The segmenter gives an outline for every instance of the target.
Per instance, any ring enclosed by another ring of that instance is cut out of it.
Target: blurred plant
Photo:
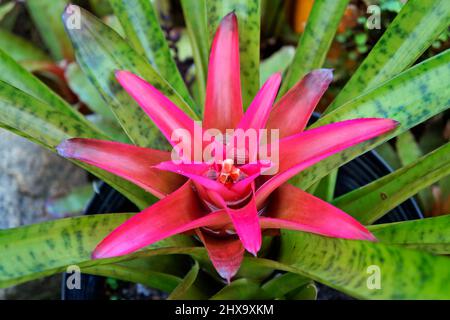
[[[186,85],[173,56],[173,47],[165,43],[166,32],[160,26],[161,18],[150,1],[137,1],[135,6],[124,0],[110,0],[108,9],[91,8],[98,12],[114,13],[115,18],[108,18],[110,26],[81,9],[81,29],[66,29],[65,37],[60,17],[66,1],[30,0],[27,5],[50,55],[10,32],[20,4],[16,4],[1,20],[0,49],[0,126],[54,151],[61,142],[75,137],[117,141],[119,136],[138,147],[166,149],[168,145],[155,125],[114,79],[114,70],[127,70],[150,83],[194,120],[201,119],[206,92],[208,54],[215,30],[224,16],[234,10],[239,22],[240,55],[243,107],[248,106],[260,87],[260,65],[265,72],[286,70],[279,94],[280,98],[313,70],[322,68],[348,5],[348,0],[315,0],[291,62],[287,68],[276,56],[260,64],[260,29],[265,36],[261,42],[265,59],[287,43],[294,44],[298,38],[285,22],[283,6],[275,1],[241,0],[182,0],[181,4],[194,63],[190,70],[192,84]],[[450,216],[366,227],[379,241],[375,242],[338,239],[305,232],[281,230],[280,241],[273,241],[274,234],[265,234],[258,258],[245,256],[234,281],[228,286],[218,277],[197,238],[184,234],[165,239],[132,254],[113,258],[92,260],[91,252],[106,235],[130,218],[133,214],[107,214],[70,218],[0,231],[0,286],[5,287],[63,271],[67,265],[76,264],[85,272],[143,284],[169,292],[172,299],[203,298],[314,298],[316,293],[312,281],[320,282],[358,298],[379,298],[411,299],[450,298],[446,285],[449,280],[450,260],[443,256],[450,253]],[[430,46],[449,28],[450,4],[447,0],[409,0],[386,28],[379,31],[381,39],[354,35],[354,48],[362,51],[354,65],[357,69],[326,109],[323,116],[305,131],[354,118],[389,118],[399,122],[397,129],[334,155],[292,177],[289,183],[300,189],[312,191],[324,181],[333,187],[333,172],[343,164],[434,117],[440,117],[448,107],[450,93],[448,88],[450,53],[443,44],[440,54],[427,58]],[[391,174],[336,199],[326,199],[365,225],[370,225],[405,200],[439,181],[442,186],[439,207],[445,209],[444,178],[449,175],[448,144],[434,144],[435,150],[422,148],[429,135],[424,132],[417,140],[423,151]],[[142,209],[154,203],[156,198],[130,182],[93,166],[74,160],[77,164],[115,188]],[[376,264],[382,271],[382,288],[374,291],[367,287],[367,268]],[[98,121],[89,121],[85,115],[90,109],[116,126],[115,135]],[[353,27],[364,33],[362,22]],[[272,30],[265,25],[265,20],[277,27]],[[345,44],[353,41],[350,34]],[[273,16],[269,8],[276,8]]]

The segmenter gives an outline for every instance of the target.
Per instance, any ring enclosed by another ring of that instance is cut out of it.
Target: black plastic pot
[[[369,183],[392,172],[393,171],[381,157],[374,151],[369,151],[343,166],[339,169],[335,194],[337,196],[344,194]],[[100,186],[99,191],[91,201],[86,210],[86,214],[91,214],[129,212],[137,211],[134,205],[116,191],[104,183]],[[66,286],[66,275],[64,275],[62,283],[62,299],[69,300],[92,300],[104,298],[105,279],[102,277],[82,274],[81,290],[68,290]],[[414,198],[411,198],[406,201],[391,211],[376,223],[396,222],[408,220],[421,219],[423,216]],[[333,291],[326,289],[327,294]],[[317,120],[317,114],[313,117]],[[336,298],[342,298],[341,295]]]

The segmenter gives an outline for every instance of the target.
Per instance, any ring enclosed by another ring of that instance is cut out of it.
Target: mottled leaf
[[[306,27],[300,38],[293,61],[284,80],[279,94],[280,96],[287,92],[289,89],[309,72],[315,69],[321,68],[338,26],[349,0],[325,0],[321,1],[315,1],[307,22]]]
[[[89,107],[92,111],[105,117],[112,120],[115,120],[115,117],[111,110],[95,87],[90,81],[84,74],[80,67],[75,63],[71,63],[66,69],[65,75],[69,85],[72,91],[77,94],[79,99]]]
[[[91,254],[96,245],[111,231],[132,216],[128,214],[103,214],[101,215],[90,215],[73,218],[61,219],[12,229],[0,230],[0,245],[2,256],[0,263],[0,287],[4,287],[63,271],[67,265],[76,265],[80,267],[83,273],[84,268],[107,264],[116,263],[127,260],[133,260],[133,255],[101,260],[91,260]],[[193,244],[188,237],[178,236],[158,242],[150,247],[154,249],[165,249],[160,253],[184,252],[183,248],[169,248],[177,245],[189,246]],[[147,250],[146,256],[157,254],[158,250]],[[92,273],[100,272],[91,269]]]
[[[435,256],[427,253],[374,242],[347,240],[323,237],[309,233],[285,231],[282,240],[280,255],[280,262],[291,265],[297,272],[352,296],[363,299],[450,299],[450,292],[447,287],[450,280],[450,259],[446,257]],[[380,289],[373,289],[377,285],[376,278],[378,274],[380,278]],[[295,235],[295,241],[290,237]]]
[[[410,0],[404,5],[402,9],[352,77],[327,110],[327,112],[334,110],[353,98],[391,78],[412,65],[431,44],[448,26],[448,22],[450,18],[450,2],[446,0]]]
[[[78,62],[86,75],[97,88],[112,109],[125,131],[132,141],[138,145],[165,148],[167,144],[158,130],[144,112],[121,87],[114,75],[115,70],[127,70],[139,75],[161,91],[179,107],[192,117],[197,117],[188,105],[142,56],[133,50],[117,33],[86,11],[81,8],[81,29],[66,29],[74,45]]]
[[[443,53],[425,61],[406,71],[376,88],[354,99],[338,109],[326,115],[311,127],[318,127],[323,125],[348,119],[374,117],[390,118],[398,121],[399,125],[395,131],[372,140],[363,143],[332,156],[298,174],[293,180],[296,185],[305,188],[310,186],[333,170],[363,153],[439,113],[447,109],[450,104],[450,91],[447,84],[450,79],[450,51],[448,50]]]
[[[0,66],[2,71],[0,74],[0,80],[5,82],[38,99],[46,103],[54,109],[71,117],[85,123],[88,128],[90,123],[86,121],[82,115],[73,108],[63,99],[36,77],[19,65],[16,61],[0,49]]]
[[[385,224],[370,226],[369,229],[377,238],[381,242],[394,245],[428,251],[435,254],[450,254],[450,215],[444,215],[444,216],[394,223]]]
[[[0,122],[2,126],[8,129],[12,128],[14,133],[17,133],[55,152],[55,147],[63,140],[75,137],[106,138],[106,137],[80,120],[76,119],[71,115],[64,111],[49,105],[18,89],[0,80]],[[151,195],[134,185],[116,176],[96,168],[84,164],[80,162],[75,162],[80,166],[89,171],[112,186],[142,208],[146,207],[154,199]]]
[[[182,77],[173,58],[163,32],[159,24],[158,18],[152,3],[147,0],[137,0],[133,1],[121,0],[110,0],[110,3],[124,30],[126,38],[136,51],[145,56],[152,65],[159,73],[181,96],[193,109],[197,111],[195,104],[191,97]]]
[[[448,143],[431,153],[404,167],[365,186],[344,195],[335,200],[333,204],[354,217],[364,224],[370,224],[377,220],[392,209],[415,194],[420,190],[441,179],[450,174],[450,160],[448,156],[450,153],[450,143]]]

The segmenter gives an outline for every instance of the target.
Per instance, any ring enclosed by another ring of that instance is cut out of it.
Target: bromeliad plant
[[[332,194],[336,169],[347,161],[447,109],[450,95],[447,85],[450,55],[448,51],[407,69],[446,27],[450,6],[446,1],[409,1],[323,117],[307,129],[309,117],[332,79],[332,71],[320,67],[348,1],[316,1],[292,63],[281,85],[281,75],[275,72],[259,90],[259,1],[182,1],[196,68],[195,100],[184,84],[158,26],[155,12],[149,1],[138,1],[132,6],[129,1],[111,0],[111,5],[123,28],[126,40],[84,10],[74,6],[68,7],[63,16],[67,32],[74,46],[77,62],[111,109],[132,144],[114,142],[3,52],[1,63],[9,73],[0,75],[0,122],[3,127],[59,153],[107,182],[144,210],[137,214],[107,214],[65,219],[0,232],[0,286],[7,286],[62,271],[67,265],[76,264],[85,272],[141,283],[171,292],[170,298],[296,298],[311,295],[310,282],[316,280],[359,298],[450,298],[448,287],[450,260],[442,256],[449,253],[450,221],[447,216],[416,221],[366,227],[421,189],[448,175],[450,167],[446,145],[381,179],[336,199],[330,198],[328,203],[305,191],[325,190]],[[381,271],[381,287],[369,283],[368,267],[376,265]],[[174,254],[188,255],[195,263],[188,273],[184,265]],[[217,278],[213,287],[201,280],[203,272]],[[418,33],[417,21],[431,24],[425,32]],[[79,14],[80,27],[73,23],[74,14]],[[211,268],[211,262],[221,277],[231,284],[222,281]],[[208,27],[213,40],[204,37]]]
[[[82,161],[113,173],[140,186],[162,200],[138,214],[117,228],[100,243],[93,252],[93,258],[107,258],[130,253],[173,235],[195,229],[219,274],[229,282],[239,269],[245,250],[256,256],[262,245],[261,229],[281,228],[306,231],[328,236],[364,240],[375,240],[372,234],[351,216],[285,182],[302,170],[339,151],[387,132],[395,128],[395,121],[387,119],[358,119],[343,121],[302,132],[320,97],[332,79],[331,70],[314,70],[295,86],[271,109],[281,81],[280,73],[268,78],[243,116],[240,79],[238,26],[235,14],[231,13],[224,18],[213,40],[209,65],[203,126],[208,130],[214,129],[224,134],[231,129],[237,129],[225,139],[213,138],[211,154],[213,159],[193,159],[192,150],[198,149],[202,155],[202,139],[195,139],[196,131],[203,132],[201,127],[150,84],[129,72],[121,71],[116,73],[117,79],[154,122],[173,146],[178,160],[172,160],[169,152],[106,141],[87,139],[73,139],[65,141],[57,147],[58,153],[65,157]],[[270,158],[279,152],[274,163],[267,159],[257,159],[252,149],[264,149],[269,147],[260,145],[260,131],[264,128],[270,128],[272,133],[281,136],[281,141],[271,141]],[[232,224],[239,239],[233,235],[228,223]],[[273,170],[274,174],[266,178],[263,174]],[[249,139],[249,133],[255,133],[256,140]],[[182,128],[187,134],[174,134]],[[185,184],[179,175],[189,178]],[[161,174],[160,170],[174,173]]]

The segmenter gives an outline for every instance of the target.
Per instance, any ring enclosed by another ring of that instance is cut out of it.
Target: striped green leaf
[[[410,0],[405,4],[400,12],[374,47],[347,84],[341,91],[327,111],[331,111],[339,107],[351,99],[389,79],[406,69],[416,61],[420,56],[432,43],[448,26],[448,22],[450,18],[450,2],[446,0]]]
[[[183,99],[158,73],[144,58],[130,47],[117,33],[86,11],[81,8],[81,29],[66,29],[74,45],[77,59],[85,74],[97,88],[112,109],[124,130],[133,142],[141,146],[149,146],[162,148],[166,147],[167,143],[158,129],[144,112],[121,87],[114,75],[114,70],[127,70],[139,75],[145,79],[162,92],[189,115],[196,119],[195,114]]]
[[[370,226],[369,228],[372,233],[376,236],[378,240],[384,243],[422,250],[437,254],[450,254],[450,214],[442,216],[418,220],[394,223]]]
[[[145,56],[152,65],[159,73],[180,95],[195,111],[196,109],[195,104],[191,97],[182,77],[173,58],[163,32],[159,24],[158,18],[152,3],[147,0],[137,0],[133,1],[121,0],[110,0],[110,3],[124,30],[126,38],[136,51]]]
[[[107,272],[105,268],[95,270],[94,266],[114,263],[116,264],[123,261],[133,260],[133,255],[101,260],[90,260],[91,253],[97,244],[112,230],[131,216],[130,214],[105,214],[63,219],[6,230],[0,230],[0,245],[2,256],[0,263],[0,287],[4,287],[63,271],[69,265],[76,265],[81,268],[81,272],[88,271],[105,275],[109,272],[113,273],[113,266]],[[140,258],[160,253],[180,253],[185,252],[183,248],[173,246],[189,246],[193,244],[188,237],[178,236],[158,242],[150,248],[156,250],[147,250],[146,255],[138,254]],[[115,272],[126,272],[123,270]],[[166,251],[161,249],[168,248]]]
[[[73,60],[73,49],[67,36],[64,30],[63,22],[61,21],[60,17],[69,2],[68,0],[27,0],[26,3],[28,10],[41,36],[50,52],[55,60],[63,60],[61,59]]]
[[[202,110],[206,91],[206,84],[208,65],[209,47],[209,43],[206,8],[206,0],[181,0],[182,8],[188,34],[191,45],[195,67],[197,84],[200,98],[199,99],[201,103]]]
[[[322,1],[315,1],[307,22],[305,30],[301,36],[297,47],[293,62],[289,68],[280,90],[280,96],[287,92],[293,85],[309,72],[322,66],[337,29],[339,23],[350,0],[324,0]]]
[[[242,266],[278,269],[291,272],[295,272],[331,286],[359,298],[424,298],[448,298],[447,286],[449,275],[447,271],[450,265],[450,259],[438,257],[416,251],[401,249],[379,243],[328,238],[306,233],[294,232],[302,241],[296,244],[282,238],[281,255],[282,263],[265,259],[245,258]],[[144,258],[159,255],[182,253],[194,255],[205,254],[203,248],[191,247],[192,243],[187,237],[179,236],[162,241],[144,250],[131,255],[94,261],[90,260],[90,254],[97,243],[114,228],[131,216],[128,214],[107,214],[64,219],[7,230],[0,230],[0,248],[3,256],[0,262],[0,287],[4,287],[63,271],[69,265],[75,264],[80,267],[82,272],[116,277],[128,280],[147,283],[152,280],[143,280],[139,274],[143,269]],[[212,299],[223,299],[268,298],[267,294],[259,285],[258,281],[243,279],[234,282],[216,294]],[[382,273],[382,290],[369,290],[366,285],[368,277],[367,266],[378,265]],[[157,282],[166,277],[158,273],[152,285],[161,286]],[[172,271],[160,267],[151,270],[164,273]],[[176,279],[170,276],[165,278],[175,283]],[[447,233],[444,226],[440,232]]]
[[[404,72],[374,89],[350,101],[340,108],[326,115],[312,126],[317,127],[327,124],[348,119],[374,117],[390,118],[398,121],[399,125],[397,129],[390,133],[358,145],[328,158],[298,174],[292,181],[298,186],[306,188],[312,185],[330,172],[361,154],[394,137],[437,114],[447,109],[450,104],[450,91],[447,85],[450,79],[450,49],[441,54],[427,60]]]
[[[431,153],[404,167],[365,186],[344,195],[335,200],[333,204],[354,217],[364,224],[370,224],[377,220],[392,209],[412,196],[422,189],[441,179],[450,174],[450,160],[448,156],[450,153],[450,143],[448,143]]]
[[[106,137],[80,120],[76,119],[62,109],[47,104],[7,83],[0,80],[0,122],[1,126],[18,134],[55,152],[55,147],[62,141],[69,138],[77,137],[96,138],[105,139]],[[80,162],[75,162],[76,164],[89,171],[112,186],[142,208],[149,205],[155,198],[151,195],[134,185],[114,175],[99,169]]]
[[[435,256],[424,252],[378,243],[330,238],[302,232],[285,231],[282,240],[280,255],[280,262],[291,265],[297,272],[357,298],[366,299],[450,299],[450,292],[447,287],[450,280],[450,261],[448,257]],[[376,277],[379,271],[380,287],[377,287]]]
[[[90,126],[83,116],[73,108],[63,99],[59,96],[36,77],[25,69],[10,56],[0,49],[0,67],[2,71],[0,74],[0,80],[5,82],[44,102],[55,109],[73,118],[85,123],[88,128]]]
[[[219,0],[209,0],[206,2],[207,8],[207,13],[210,38],[210,44],[221,20],[224,16],[233,11],[235,12],[238,18],[239,28],[240,50],[241,80],[242,82],[243,100],[244,108],[247,108],[259,89],[259,72],[260,28],[260,0],[229,0],[225,1]]]
[[[111,120],[115,120],[115,117],[111,110],[106,103],[96,88],[84,74],[80,67],[75,63],[71,63],[67,68],[65,74],[68,84],[72,91],[77,94],[78,98],[84,103],[93,111],[97,114],[99,114]]]

